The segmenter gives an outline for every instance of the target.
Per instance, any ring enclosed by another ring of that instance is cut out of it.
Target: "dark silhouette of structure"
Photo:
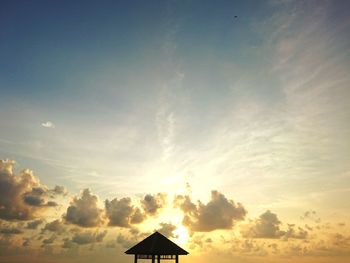
[[[134,254],[134,263],[137,263],[137,259],[152,259],[152,263],[155,263],[156,258],[158,263],[160,263],[161,259],[165,260],[174,259],[176,263],[178,263],[179,255],[185,255],[189,254],[189,253],[167,238],[158,232],[155,232],[125,252],[127,254]]]

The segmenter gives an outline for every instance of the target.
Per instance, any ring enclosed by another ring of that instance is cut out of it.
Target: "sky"
[[[2,0],[0,7],[0,263],[49,263],[132,262],[133,258],[123,252],[157,230],[188,251],[189,255],[179,257],[185,263],[233,262],[242,263],[301,263],[350,262],[350,250],[350,2],[345,0],[317,1],[268,0],[264,1],[169,1],[46,1]]]

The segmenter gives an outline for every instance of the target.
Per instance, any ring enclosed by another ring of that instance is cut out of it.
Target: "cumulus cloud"
[[[233,201],[227,199],[224,195],[219,192],[215,190],[211,192],[211,200],[207,204],[203,204],[200,200],[197,205],[192,202],[188,196],[177,196],[175,199],[175,206],[179,207],[184,213],[183,224],[193,231],[203,232],[207,232],[219,229],[231,229],[233,226],[235,221],[239,221],[244,219],[247,212],[246,211],[242,204],[238,203],[237,204]]]
[[[106,215],[109,221],[109,226],[129,227],[134,224],[138,224],[142,222],[146,219],[148,215],[152,216],[157,214],[159,210],[165,205],[166,194],[159,193],[154,195],[148,194],[141,200],[142,211],[139,207],[133,205],[131,198],[128,197],[119,199],[116,198],[110,201],[108,200],[105,201],[105,207]]]
[[[125,236],[121,234],[120,233],[117,237],[116,242],[122,246],[122,247],[126,249],[131,247],[137,243],[137,240],[134,238],[130,238]]]
[[[206,248],[210,247],[212,242],[213,242],[211,238],[206,237],[204,234],[198,235],[197,234],[192,236],[189,242],[189,248],[192,249],[200,248],[201,250],[204,246]]]
[[[288,224],[288,228],[285,232],[283,236],[283,239],[288,240],[289,238],[296,239],[306,239],[308,236],[308,231],[307,231],[301,227],[294,226],[296,225],[294,224]]]
[[[142,211],[139,207],[133,205],[131,198],[128,197],[119,199],[116,198],[110,201],[108,200],[105,201],[105,209],[106,215],[109,221],[107,225],[114,226],[125,227],[127,228],[134,224],[138,224],[142,222],[146,219],[148,215],[152,216],[157,214],[162,207],[165,205],[166,194],[159,193],[154,195],[148,194],[141,200]]]
[[[335,246],[343,248],[350,248],[350,236],[346,236],[343,234],[337,233],[332,236],[332,244]]]
[[[50,189],[51,193],[53,193],[55,195],[63,195],[63,196],[67,195],[68,192],[66,188],[63,186],[56,185],[51,191]]]
[[[146,215],[141,212],[140,208],[136,207],[137,208],[134,208],[133,214],[132,214],[130,222],[132,224],[138,224],[144,221],[146,217]]]
[[[34,176],[32,171],[28,169],[23,170],[17,176],[13,172],[13,167],[15,163],[14,161],[6,160],[0,160],[0,218],[7,220],[29,220],[35,218],[40,210],[50,206],[56,206],[57,204],[52,201],[48,201],[49,196],[47,187],[41,184],[38,178]]]
[[[93,243],[97,243],[102,242],[107,233],[107,231],[100,232],[84,231],[85,232],[81,232],[75,233],[76,234],[72,237],[71,241],[79,245],[84,245]]]
[[[65,228],[63,222],[58,219],[56,220],[55,220],[46,224],[45,226],[42,230],[43,232],[45,231],[49,231],[53,232],[60,233],[64,232]]]
[[[129,229],[129,234],[127,234],[119,233],[116,239],[116,242],[126,249],[129,248],[137,243],[141,240],[150,235],[150,233],[145,233],[140,231],[139,229],[133,227]]]
[[[39,219],[35,220],[28,222],[26,228],[29,229],[37,229],[38,226],[43,223],[43,220],[42,219]]]
[[[77,246],[78,245],[71,240],[72,239],[66,238],[64,240],[63,238],[63,243],[61,247],[67,249],[73,248]]]
[[[166,194],[160,193],[159,193],[155,195],[147,194],[141,202],[143,208],[147,215],[154,215],[164,206],[166,197]]]
[[[53,234],[51,237],[47,238],[42,240],[42,247],[52,244],[56,239],[57,238],[56,235]]]
[[[27,205],[40,207],[47,206],[57,206],[57,203],[53,201],[48,201],[46,200],[48,195],[48,189],[43,187],[33,187],[31,191],[27,192],[23,195],[23,200]]]
[[[300,218],[302,220],[308,220],[312,221],[316,223],[320,223],[321,221],[320,217],[318,217],[316,211],[312,210],[308,210],[310,211],[306,211]]]
[[[186,214],[194,215],[197,211],[197,205],[192,202],[190,197],[187,195],[185,196],[179,195],[175,197],[174,203],[175,207],[178,207]]]
[[[281,231],[280,228],[281,222],[278,218],[277,215],[267,210],[266,212],[260,215],[260,217],[251,223],[242,227],[241,232],[244,237],[257,238],[279,238],[285,234],[285,232]]]
[[[89,189],[84,189],[82,193],[80,198],[76,197],[71,201],[70,205],[67,209],[66,215],[64,217],[67,222],[83,227],[95,227],[101,225],[103,222],[103,210],[98,207],[98,196],[91,194]]]
[[[126,227],[130,227],[131,224],[135,224],[140,223],[145,219],[145,215],[143,215],[139,208],[133,206],[130,198],[123,198],[119,200],[116,198],[110,201],[106,199],[105,203],[106,215],[109,220],[109,225],[112,226]]]
[[[23,238],[22,246],[24,247],[28,247],[29,246],[31,242],[30,238]]]
[[[0,234],[7,235],[14,235],[21,234],[24,232],[18,228],[11,227],[9,228],[0,228]]]
[[[165,236],[169,238],[174,238],[176,237],[174,233],[175,230],[177,229],[176,226],[170,223],[160,223],[160,228],[155,231],[157,231]]]
[[[281,238],[287,241],[289,238],[296,239],[306,239],[308,235],[307,231],[300,227],[297,227],[293,224],[287,224],[288,227],[287,230],[280,230],[282,223],[278,218],[276,214],[268,210],[260,215],[259,218],[246,225],[242,226],[241,232],[244,237],[253,238],[257,238],[276,239]]]
[[[264,242],[259,241],[261,240],[235,238],[230,241],[233,250],[242,255],[251,256],[265,257],[269,254],[268,250],[275,250],[277,247],[273,244],[271,244],[271,248]]]

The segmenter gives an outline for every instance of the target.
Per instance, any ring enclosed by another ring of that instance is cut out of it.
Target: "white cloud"
[[[41,123],[41,126],[45,128],[55,128],[55,124],[54,123],[50,121],[46,121],[46,122]]]

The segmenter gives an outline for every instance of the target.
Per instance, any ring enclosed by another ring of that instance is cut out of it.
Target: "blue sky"
[[[247,262],[263,259],[244,254],[249,244],[266,250],[270,261],[279,260],[290,253],[300,262],[326,262],[312,257],[322,252],[321,243],[330,244],[327,256],[340,253],[339,262],[348,261],[349,228],[342,229],[340,225],[349,220],[350,162],[350,94],[349,85],[350,25],[348,1],[272,1],[1,1],[0,8],[0,154],[2,160],[15,160],[1,163],[1,175],[21,179],[23,169],[29,168],[45,187],[64,186],[69,192],[55,212],[46,214],[48,219],[79,226],[83,234],[86,227],[67,220],[67,207],[87,198],[90,202],[95,194],[106,222],[109,212],[103,206],[103,200],[128,197],[137,206],[148,193],[163,201],[158,192],[167,193],[168,199],[163,212],[137,226],[140,232],[150,231],[165,222],[175,225],[176,231],[190,234],[187,243],[200,262],[205,254],[198,245],[199,239],[223,237],[238,251],[234,256],[243,257]],[[197,213],[204,211],[214,203],[232,199],[243,204],[248,213],[229,229],[220,228],[212,233],[195,233],[199,229],[213,229],[213,226],[201,226],[200,215],[195,222],[181,221],[177,213],[186,216],[186,212],[171,208],[171,199],[180,194],[190,196],[193,201],[201,200]],[[310,232],[307,237],[292,231],[275,231],[273,236],[259,235],[257,229],[264,228],[264,217],[289,227],[292,222]],[[96,231],[109,231],[109,235],[125,234],[124,226],[110,231],[108,223],[94,226]],[[311,216],[318,233],[309,231],[302,219]],[[284,238],[292,241],[279,240],[280,254],[263,245]],[[346,245],[337,247],[333,237],[341,232]],[[0,227],[15,224],[0,213]],[[230,249],[222,252],[221,262],[228,262]],[[62,235],[51,247],[58,249],[65,239]],[[292,251],[296,247],[310,251],[302,255]],[[326,222],[333,226],[331,233],[325,228]],[[12,244],[18,241],[5,237]]]
[[[263,123],[278,122],[286,127],[282,132],[300,136],[287,126],[305,117],[307,124],[315,120],[324,129],[329,126],[332,134],[339,132],[342,136],[331,135],[328,140],[340,141],[348,135],[346,98],[349,92],[340,84],[336,84],[338,92],[329,97],[327,93],[314,95],[297,89],[288,90],[288,85],[295,85],[297,79],[328,71],[330,81],[336,81],[336,74],[342,74],[334,65],[344,71],[348,63],[346,2],[314,4],[297,2],[223,1],[214,5],[211,1],[111,2],[49,2],[44,1],[20,2],[11,1],[2,3],[1,80],[2,124],[3,155],[45,173],[51,164],[46,159],[59,163],[44,180],[51,185],[56,180],[64,181],[67,175],[63,168],[77,166],[86,172],[106,169],[105,173],[123,177],[124,172],[136,177],[140,174],[128,166],[155,164],[167,154],[177,159],[195,150],[195,155],[216,143],[216,136],[224,131],[237,135],[241,132],[251,133]],[[314,108],[309,116],[303,111],[295,113],[289,107],[300,107],[300,102],[302,107]],[[47,129],[40,124],[50,121],[56,127]],[[91,158],[101,159],[104,165],[89,163]],[[318,63],[329,63],[323,68],[312,70]],[[319,154],[316,150],[307,149],[302,154]],[[110,163],[118,163],[118,168],[109,169]],[[248,141],[232,142],[231,147]],[[322,80],[315,75],[315,85]],[[171,165],[176,166],[181,160],[173,161]],[[312,155],[310,162],[316,162],[316,157]],[[123,136],[130,136],[128,144]],[[327,105],[338,101],[338,106]],[[325,150],[334,147],[332,142]],[[337,157],[333,157],[340,162],[343,157]],[[77,190],[82,186],[72,184]],[[298,137],[294,143],[301,143]],[[124,164],[125,159],[130,165]]]

